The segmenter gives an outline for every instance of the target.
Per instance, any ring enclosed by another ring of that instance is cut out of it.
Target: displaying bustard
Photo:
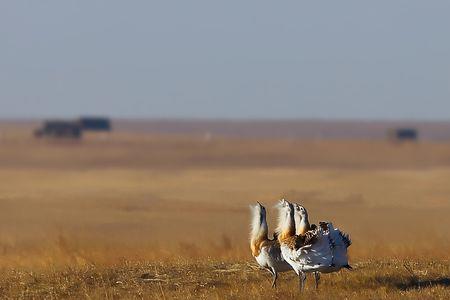
[[[300,289],[303,290],[306,277],[306,273],[315,273],[316,287],[318,283],[318,272],[327,273],[339,271],[342,268],[351,268],[348,264],[347,249],[351,245],[350,237],[339,230],[334,228],[331,222],[321,222],[319,226],[309,230],[300,235],[296,235],[296,227],[295,222],[296,218],[296,214],[294,205],[283,199],[278,205],[279,213],[279,222],[277,230],[282,256],[287,263],[291,266],[299,277],[300,283]]]
[[[257,204],[250,206],[252,215],[250,238],[250,246],[252,253],[259,265],[269,271],[273,275],[272,287],[275,287],[278,275],[277,273],[292,270],[291,266],[284,260],[281,254],[280,245],[277,239],[270,240],[268,237],[268,227],[266,217],[266,209],[258,201]]]

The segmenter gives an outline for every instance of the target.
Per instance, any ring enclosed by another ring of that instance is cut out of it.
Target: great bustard
[[[311,225],[309,221],[308,213],[305,207],[301,205],[296,203],[292,203],[294,209],[295,233],[298,237],[298,235],[303,235],[307,232],[314,228],[317,228],[315,224]],[[315,288],[318,289],[320,277],[320,272],[316,271],[312,273],[314,273],[315,284]]]
[[[276,282],[279,272],[283,272],[292,270],[291,266],[284,260],[281,254],[280,245],[277,239],[270,240],[268,237],[268,227],[266,217],[266,209],[258,201],[256,205],[250,206],[252,214],[251,230],[250,235],[250,245],[252,253],[259,265],[269,271],[273,275],[272,287],[276,287]]]
[[[351,242],[349,236],[336,229],[335,229],[331,223],[321,222],[319,227],[314,226],[314,228],[299,235],[295,235],[296,230],[295,221],[296,216],[294,205],[283,199],[279,204],[279,214],[278,239],[280,243],[281,253],[285,261],[289,263],[299,277],[300,281],[300,289],[303,290],[306,277],[306,273],[315,273],[316,283],[316,288],[318,283],[318,272],[325,273],[334,272],[338,271],[342,268],[351,268],[348,264],[347,249]]]

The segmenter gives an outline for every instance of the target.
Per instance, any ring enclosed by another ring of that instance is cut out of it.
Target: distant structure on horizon
[[[72,138],[77,139],[81,138],[82,134],[82,130],[77,121],[73,121],[61,120],[48,120],[44,122],[42,127],[34,131],[34,135],[39,138],[43,137],[66,138]]]
[[[418,139],[418,133],[417,129],[413,128],[395,128],[397,129],[392,129],[388,130],[388,137],[390,140],[397,141],[417,141]]]
[[[76,120],[46,120],[42,126],[34,131],[34,135],[39,138],[43,137],[64,138],[80,139],[84,131],[111,131],[112,127],[109,119],[104,117],[81,117]]]
[[[111,123],[109,119],[104,117],[81,117],[78,121],[82,129],[82,130],[95,131],[111,131]]]

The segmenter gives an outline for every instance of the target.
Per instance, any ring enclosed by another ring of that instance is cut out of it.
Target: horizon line
[[[333,123],[390,123],[403,122],[426,123],[450,123],[450,119],[437,119],[415,118],[334,118],[269,118],[265,117],[251,118],[231,118],[223,117],[219,118],[209,117],[119,117],[109,116],[106,114],[81,114],[77,116],[58,116],[36,117],[0,117],[0,122],[15,122],[19,123],[26,122],[40,122],[46,120],[73,120],[82,117],[102,117],[117,121],[144,122],[239,122],[245,123],[248,122],[310,122]]]

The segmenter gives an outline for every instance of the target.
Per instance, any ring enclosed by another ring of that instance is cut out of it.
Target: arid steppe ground
[[[272,207],[281,196],[305,205],[313,222],[329,220],[352,236],[353,244],[349,249],[353,270],[322,276],[321,288],[317,293],[310,278],[305,295],[315,299],[345,298],[441,298],[450,299],[450,142],[422,142],[401,144],[384,141],[344,140],[304,140],[281,138],[240,138],[193,135],[162,135],[132,132],[89,135],[80,141],[35,140],[30,128],[1,125],[0,143],[0,298],[118,298],[168,299],[173,298],[243,298],[294,298],[299,296],[297,281],[293,273],[280,274],[278,289],[271,289],[268,274],[257,268],[248,246],[249,204],[259,201],[268,207],[270,231],[275,227],[275,212]]]

